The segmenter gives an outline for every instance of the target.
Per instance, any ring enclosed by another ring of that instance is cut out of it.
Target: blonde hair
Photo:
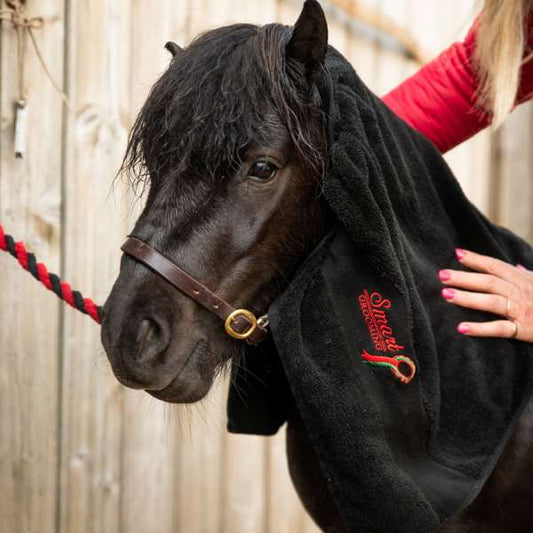
[[[533,4],[533,0],[485,0],[480,20],[479,30],[474,58],[477,68],[480,81],[479,100],[483,108],[491,114],[493,126],[498,127],[513,108],[519,87],[521,67],[523,60],[524,49],[527,38],[526,18]]]

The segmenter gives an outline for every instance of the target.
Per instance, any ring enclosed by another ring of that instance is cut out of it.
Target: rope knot
[[[41,29],[45,23],[44,17],[26,17],[26,8],[25,1],[17,0],[4,0],[8,8],[0,11],[0,19],[10,21],[14,28]]]

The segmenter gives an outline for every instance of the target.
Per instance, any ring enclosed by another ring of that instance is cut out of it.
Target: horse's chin
[[[162,390],[147,390],[148,393],[157,399],[170,403],[193,403],[198,401],[205,397],[209,391],[213,382],[215,371],[214,365],[207,363],[211,359],[209,351],[209,344],[205,341],[200,341],[191,352],[185,364],[170,384]]]

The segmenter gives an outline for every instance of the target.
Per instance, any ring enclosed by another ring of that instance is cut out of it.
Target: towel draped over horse
[[[488,320],[492,315],[451,305],[440,297],[439,267],[463,268],[455,259],[454,250],[457,246],[533,268],[533,252],[530,246],[512,233],[491,223],[468,201],[453,174],[435,147],[390,111],[360,80],[351,65],[331,47],[318,86],[328,121],[328,166],[323,185],[324,195],[336,219],[336,226],[295,274],[287,290],[274,301],[269,313],[273,339],[257,347],[250,347],[240,366],[236,366],[228,403],[229,431],[269,435],[275,433],[287,418],[287,404],[293,397],[304,421],[344,524],[349,531],[435,531],[441,523],[470,504],[480,491],[503,450],[530,395],[533,375],[531,346],[514,340],[467,337],[456,332],[458,322]]]

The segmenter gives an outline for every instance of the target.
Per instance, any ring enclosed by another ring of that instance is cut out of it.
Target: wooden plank
[[[275,0],[267,0],[258,4],[243,0],[233,0],[235,1],[222,0],[217,2],[214,0],[200,0],[202,1],[192,3],[188,8],[189,16],[189,33],[192,38],[200,33],[220,26],[237,23],[249,23],[261,25],[269,23],[276,22],[277,14],[277,4]]]
[[[264,528],[268,533],[281,532],[294,533],[315,533],[319,529],[307,514],[297,496],[288,472],[285,439],[285,427],[275,436],[261,441],[255,440],[255,446],[264,445],[264,453],[262,458],[253,448],[256,462],[264,461],[264,482],[266,486]],[[333,15],[326,13],[330,34],[330,41],[344,53],[350,39],[346,21],[338,11]],[[294,25],[301,11],[301,3],[290,1],[279,1],[278,6],[277,21],[290,25]],[[248,487],[252,487],[261,481],[252,477],[248,482]],[[249,443],[243,440],[242,446],[247,446],[246,450],[251,449],[253,440]],[[235,497],[233,493],[226,496],[226,501],[230,501]],[[232,484],[239,481],[231,475],[229,479]],[[253,529],[247,529],[243,527],[240,531],[256,531]],[[233,472],[229,464],[226,471]],[[253,473],[254,464],[250,467]],[[236,445],[230,441],[230,445]]]
[[[265,520],[264,454],[265,444],[262,439],[225,434],[225,407],[228,381],[224,379],[217,383],[207,402],[199,407],[207,424],[198,419],[199,414],[196,409],[192,409],[189,438],[180,440],[180,504],[179,531],[219,531],[236,532],[261,531]],[[191,5],[189,35],[193,36],[202,31],[221,25],[237,22],[248,22],[260,24],[274,21],[276,17],[276,6],[274,1],[262,2],[260,6],[242,1],[230,1],[214,2],[205,0]],[[211,502],[207,507],[206,502]]]
[[[59,302],[53,294],[48,293],[17,266],[13,259],[4,255],[0,260],[0,416],[2,427],[0,434],[0,532],[55,533],[57,500],[59,321]],[[3,22],[1,37],[1,100],[0,223],[17,238],[24,239],[41,260],[46,261],[52,271],[60,271],[61,155],[61,126],[62,108],[61,101],[45,76],[29,41],[24,63],[26,92],[29,104],[27,122],[27,149],[24,159],[15,160],[13,142],[15,101],[18,97],[16,37],[11,25]],[[53,76],[61,83],[63,66],[64,6],[62,0],[44,0],[29,3],[29,16],[37,15],[45,17],[45,27],[35,31],[36,40]]]
[[[533,141],[533,104],[529,103],[517,108],[506,120],[497,137],[498,143],[496,148],[498,155],[494,172],[498,174],[499,188],[494,191],[498,208],[495,214],[497,222],[513,230],[530,242],[533,242],[533,217],[531,207],[533,203],[533,158],[531,152],[531,148]]]
[[[481,210],[487,212],[489,205],[488,191],[490,178],[491,152],[491,136],[490,131],[486,130],[446,154],[445,158],[451,167],[469,199]],[[477,12],[472,8],[473,2],[465,3],[460,0],[455,0],[449,4],[440,4],[437,16],[441,20],[440,37],[438,41],[433,37],[440,45],[439,52],[454,42],[463,40]]]
[[[235,497],[245,498],[250,496],[242,492],[242,486],[237,495],[233,486],[238,486],[240,477],[245,482],[243,469],[249,469],[247,487],[256,490],[255,486],[263,482],[265,486],[262,529],[254,529],[241,526],[239,531],[245,531],[287,532],[296,533],[314,530],[306,529],[312,521],[307,515],[297,496],[289,476],[285,448],[285,428],[274,437],[266,439],[232,436],[229,440],[229,445],[232,455],[227,466],[228,479],[232,486],[226,494],[226,506],[237,521],[238,514],[233,503]],[[289,0],[278,2],[277,8],[276,21],[293,26],[301,11],[301,4]],[[345,39],[345,28],[338,20],[334,23],[333,30],[337,43],[342,46]],[[248,505],[255,505],[260,510],[258,503],[261,495],[257,492],[255,496],[256,502],[247,504],[245,500],[241,502],[242,514]],[[241,448],[241,457],[253,452],[253,458],[247,457],[244,465],[237,462],[239,455],[238,448]],[[234,463],[239,467],[240,473],[235,471]],[[225,531],[231,531],[227,525]],[[233,476],[238,473],[238,480]]]
[[[185,47],[189,42],[193,35],[191,35],[192,28],[191,27],[191,0],[181,0],[178,2],[173,2],[171,6],[171,20],[169,30],[169,39],[177,42],[180,46]]]
[[[382,46],[380,50],[375,85],[375,90],[379,96],[387,93],[406,78],[408,60],[400,51],[392,48]],[[380,5],[382,14],[400,26],[405,28],[409,15],[409,8],[408,0],[381,0]]]
[[[286,430],[284,426],[276,436],[267,439],[267,467],[269,488],[267,505],[268,533],[310,533],[319,531],[319,529],[304,509],[300,501],[290,478],[287,466],[286,445]]]
[[[488,128],[448,153],[445,157],[457,177],[469,199],[484,213],[491,216],[491,198],[492,178],[494,174],[494,160],[492,156],[496,138],[490,128]],[[456,41],[462,41],[465,37],[472,24],[482,7],[479,3],[472,0],[466,2],[455,0],[447,4],[442,4],[440,16],[444,22],[443,27],[447,29],[443,36],[446,44]]]
[[[152,533],[173,533],[173,516],[177,502],[174,483],[175,475],[174,470],[178,464],[175,458],[178,451],[175,436],[176,432],[172,424],[170,406],[148,396],[146,392],[127,390],[125,396],[124,431],[122,444],[123,448],[122,464],[121,525],[122,530],[128,532],[146,531]]]
[[[291,0],[281,0],[278,6],[278,22],[292,26],[295,24],[301,12],[302,8],[302,4],[299,2]]]
[[[173,531],[186,531],[207,533],[220,531],[221,511],[221,492],[224,487],[221,478],[223,467],[222,451],[225,437],[225,397],[226,383],[218,380],[206,399],[193,406],[176,406],[172,411],[174,431],[176,442],[176,461],[172,466],[174,473],[175,506],[173,522]],[[216,9],[208,9],[209,18],[205,18],[206,12],[197,10],[192,14],[192,3],[182,1],[174,6],[173,17],[180,42],[186,45],[197,33],[210,26],[222,25],[226,22],[225,12],[231,12],[230,3],[219,2]],[[204,6],[193,3],[196,8]]]
[[[353,0],[329,0],[328,4],[339,8],[350,18],[362,23],[367,28],[371,30],[369,37],[376,37],[381,41],[388,41],[386,45],[397,49],[398,55],[408,55],[414,59],[417,63],[422,64],[427,61],[427,55],[420,47],[413,35],[403,24],[399,23],[396,16],[391,16],[386,13],[387,9],[376,9],[376,5],[380,5],[382,3],[371,0],[354,2]],[[404,0],[402,0],[397,4],[403,8],[394,7],[395,14],[402,13],[402,18],[408,14],[403,10]],[[392,2],[390,6],[395,6]]]
[[[128,0],[96,0],[89,3],[69,2],[68,67],[68,88],[76,113],[69,115],[66,131],[65,229],[65,272],[71,282],[102,304],[118,271],[119,247],[126,233],[126,197],[119,181],[112,191],[112,181],[121,160],[128,132],[123,121],[128,106],[129,4]],[[62,388],[62,433],[60,531],[67,533],[118,532],[121,458],[122,388],[112,374],[100,344],[100,328],[81,314],[69,310],[65,316]]]
[[[347,44],[350,37],[349,24],[349,17],[345,11],[334,5],[329,3],[323,5],[324,10],[328,23],[328,43],[344,54],[346,50]]]
[[[121,530],[126,532],[147,531],[155,533],[174,533],[173,524],[176,502],[175,470],[178,464],[177,455],[179,448],[177,441],[177,433],[172,423],[171,407],[150,397],[145,392],[126,390],[124,401],[124,412],[122,446]],[[176,21],[173,17],[175,3],[170,0],[158,0],[153,2],[131,2],[130,49],[130,95],[128,105],[128,122],[131,127],[137,112],[143,104],[150,89],[162,72],[166,69],[171,58],[169,52],[164,47],[165,41],[176,39]],[[129,223],[131,228],[144,202],[130,201],[136,208],[129,211]]]
[[[223,496],[223,514],[221,526],[221,530],[228,533],[244,533],[264,531],[265,523],[265,457],[266,443],[264,438],[253,436],[228,435],[225,459],[225,488]]]
[[[223,532],[275,531],[278,526],[280,531],[286,530],[289,523],[294,522],[293,517],[301,518],[303,511],[298,502],[293,500],[296,506],[283,509],[275,506],[274,494],[293,490],[288,478],[286,461],[279,461],[279,457],[272,455],[270,439],[250,436],[230,435],[226,437],[224,490],[223,497]],[[248,2],[242,2],[239,10],[242,20],[262,24],[273,22],[280,22],[291,25],[296,22],[302,6],[288,6],[286,2],[264,1],[259,9]],[[280,478],[275,474],[281,474]]]
[[[176,3],[169,0],[156,0],[152,2],[138,2],[130,0],[131,9],[130,22],[130,38],[131,42],[130,57],[130,99],[128,107],[129,114],[128,121],[131,126],[138,111],[145,100],[151,87],[168,66],[171,56],[164,46],[167,41],[175,39],[176,33],[183,22],[177,22],[173,14],[180,6],[185,4],[188,0],[180,0]]]
[[[251,2],[248,0],[236,0],[231,3],[232,7],[231,11],[227,11],[229,15],[225,23],[238,22],[251,23],[261,25],[277,22],[277,5],[275,0],[263,0],[260,2]],[[211,0],[212,10],[216,4],[215,0]]]
[[[222,479],[223,465],[223,450],[225,435],[225,399],[227,384],[224,380],[219,380],[210,392],[208,398],[196,405],[189,407],[177,406],[173,411],[175,433],[178,444],[176,448],[176,462],[174,466],[174,481],[176,506],[174,516],[174,531],[215,532],[220,530],[222,509],[221,504],[221,492],[225,488]],[[180,39],[184,45],[201,32],[230,22],[230,16],[238,11],[231,2],[220,2],[211,6],[209,2],[180,2],[173,15],[177,28],[180,20],[187,22],[180,27]]]
[[[467,197],[481,210],[486,213],[488,212],[489,202],[489,188],[491,160],[491,132],[487,130],[478,134],[470,140],[457,147],[444,156],[461,185]]]
[[[174,531],[213,533],[221,531],[223,510],[222,505],[222,494],[233,480],[224,476],[224,449],[226,436],[225,421],[227,380],[219,379],[215,383],[207,398],[189,408],[182,406],[177,407],[173,415],[178,418],[177,429],[179,444],[179,460],[175,466],[175,477],[178,490],[176,500],[176,513],[174,521]]]
[[[372,35],[371,30],[359,20],[354,18],[350,22],[352,28],[346,46],[345,55],[357,72],[361,78],[372,90],[376,90],[378,79],[379,64],[378,60],[379,56],[379,47],[375,40],[369,37]],[[378,0],[367,0],[364,6],[375,10],[378,5]]]

